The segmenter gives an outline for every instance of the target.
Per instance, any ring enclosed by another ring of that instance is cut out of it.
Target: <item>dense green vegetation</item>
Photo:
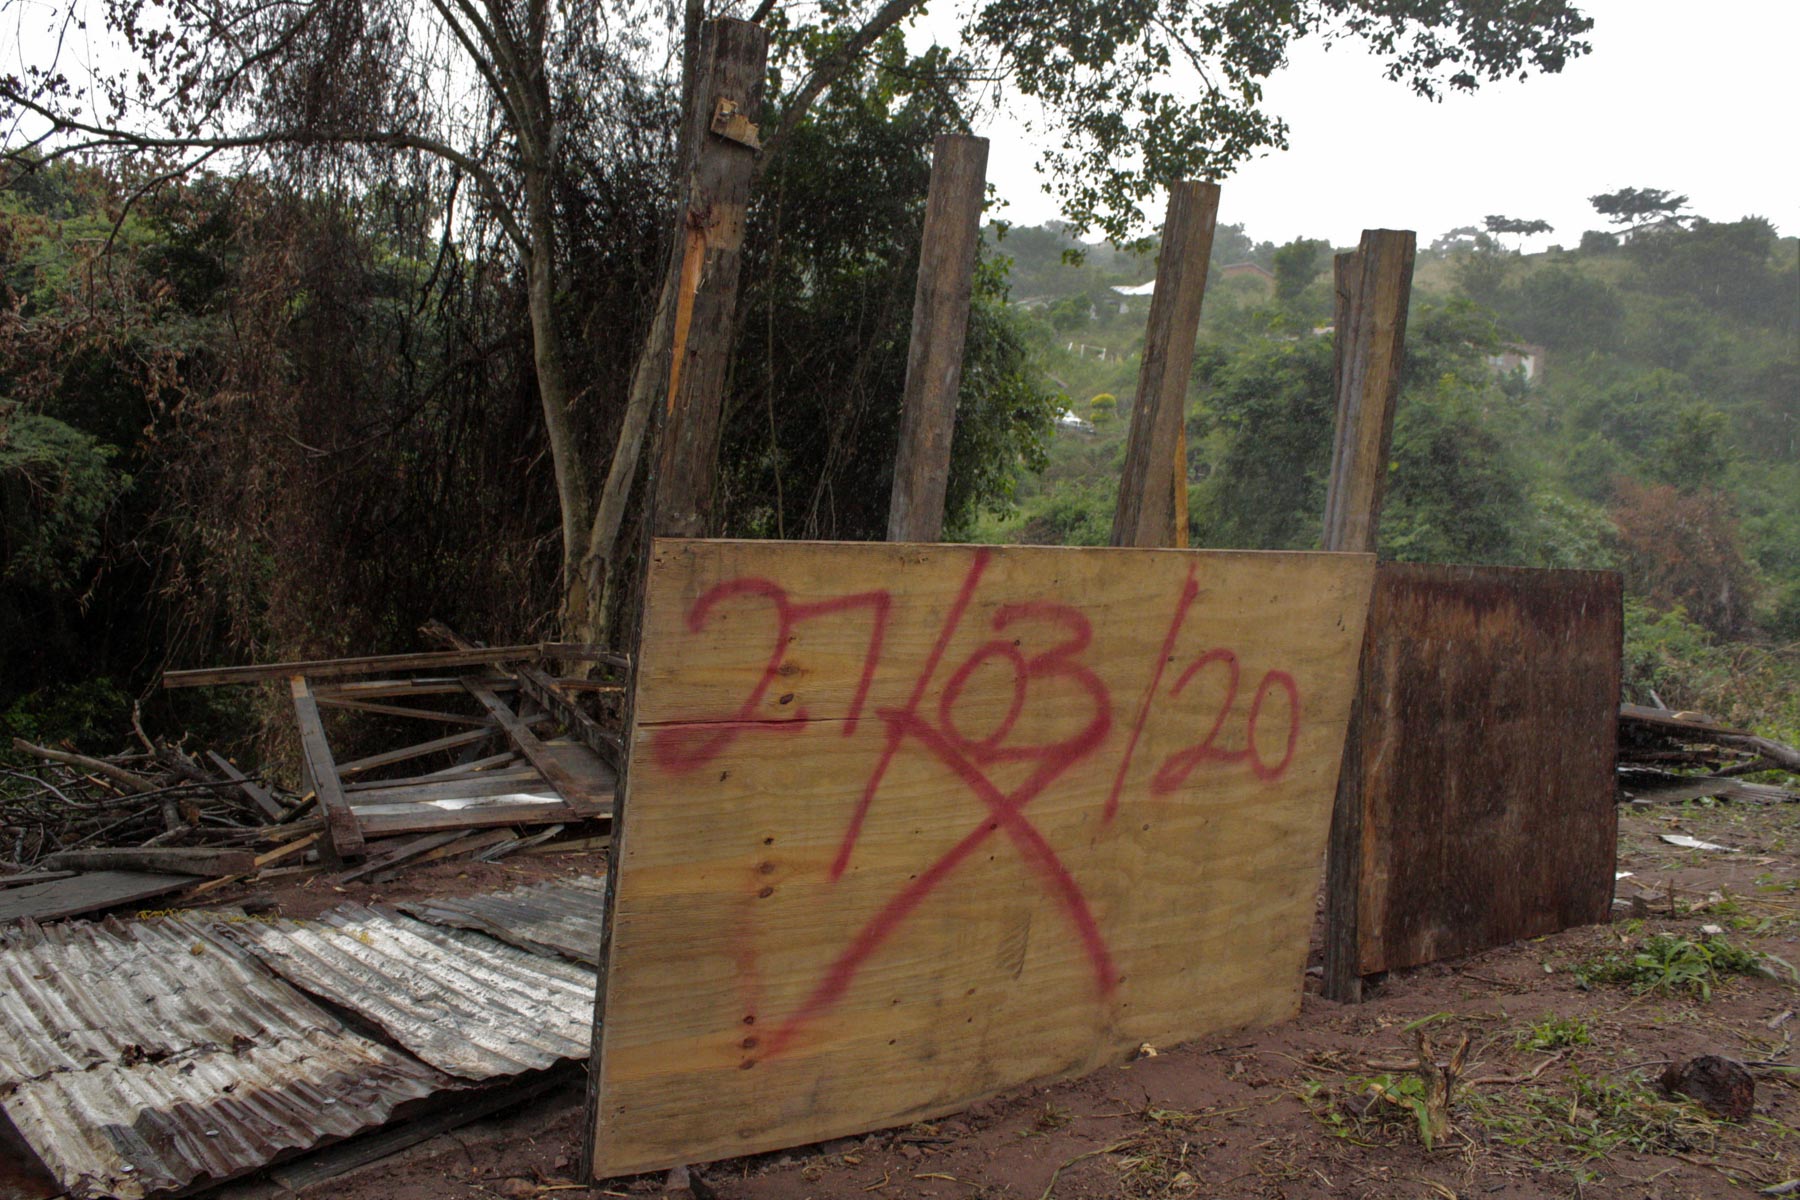
[[[1577,248],[1524,256],[1467,227],[1420,251],[1382,537],[1382,554],[1401,560],[1621,569],[1628,589],[1628,673],[1634,694],[1796,734],[1800,722],[1800,244],[1759,218],[1718,222],[1630,212],[1634,233],[1589,232]],[[1216,547],[1305,548],[1317,545],[1332,431],[1329,250],[1321,241],[1254,246],[1241,229],[1219,231],[1188,403],[1191,544]],[[1107,540],[1149,298],[1114,291],[1154,276],[1153,253],[1089,252],[1056,229],[993,230],[1032,309],[1034,358],[1065,395],[1066,416],[1043,474],[1022,487],[1012,511],[992,516],[977,531],[984,539],[1097,545]],[[1532,376],[1502,355],[1517,345],[1539,353]],[[1225,267],[1245,261],[1268,267],[1271,277]]]

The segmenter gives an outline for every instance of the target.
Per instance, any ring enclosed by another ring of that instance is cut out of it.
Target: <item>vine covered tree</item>
[[[925,0],[852,0],[820,6],[627,0],[593,6],[538,0],[0,0],[28,51],[22,70],[0,76],[0,114],[11,130],[5,153],[18,170],[70,155],[130,157],[143,195],[207,163],[367,196],[380,186],[432,196],[437,227],[492,270],[516,273],[525,295],[542,438],[555,478],[561,548],[561,623],[568,636],[602,641],[608,632],[605,582],[615,571],[643,444],[633,420],[664,387],[674,332],[667,314],[680,269],[664,245],[639,252],[652,265],[632,304],[571,309],[572,278],[611,268],[572,234],[571,213],[625,188],[647,193],[672,214],[684,152],[675,128],[696,86],[703,20],[732,15],[764,23],[772,37],[757,174],[768,182],[823,98],[886,53]],[[1532,72],[1555,72],[1586,51],[1590,21],[1568,0],[1129,0],[977,0],[954,47],[930,47],[899,65],[915,87],[953,90],[995,81],[1035,112],[1029,123],[1050,143],[1042,158],[1072,223],[1123,240],[1142,228],[1146,204],[1179,177],[1220,177],[1258,150],[1285,145],[1286,125],[1262,104],[1262,84],[1303,37],[1360,38],[1392,79],[1429,98]],[[583,331],[624,322],[634,349],[603,359],[583,354]],[[96,46],[92,62],[69,62],[64,50],[79,43]],[[753,220],[771,219],[767,191],[757,192]]]

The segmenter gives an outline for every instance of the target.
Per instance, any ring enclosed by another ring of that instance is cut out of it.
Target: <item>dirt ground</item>
[[[694,1192],[727,1200],[863,1200],[867,1197],[1006,1198],[1080,1200],[1257,1197],[1614,1197],[1646,1200],[1749,1195],[1800,1177],[1800,1077],[1790,1045],[1800,998],[1794,979],[1722,973],[1709,981],[1710,1000],[1688,985],[1663,991],[1612,978],[1642,953],[1703,943],[1724,966],[1723,942],[1800,962],[1800,805],[1682,805],[1622,811],[1615,923],[1580,929],[1390,976],[1355,1008],[1320,999],[1314,971],[1297,1020],[1173,1047],[1088,1077],[1020,1089],[939,1122],[704,1167]],[[570,1085],[511,1113],[454,1131],[300,1194],[353,1200],[654,1195],[670,1190],[664,1177],[623,1180],[590,1189],[574,1181],[583,1121],[580,1086]],[[1665,1096],[1656,1083],[1668,1063],[1713,1053],[1752,1065],[1755,1113],[1742,1123],[1713,1118],[1692,1101]],[[545,857],[522,867],[435,867],[389,887],[288,898],[284,910],[312,903],[501,885],[587,867]],[[1467,1060],[1452,1093],[1448,1128],[1427,1148],[1408,1098],[1416,1095],[1417,1032],[1423,1031],[1440,1063],[1468,1035]],[[1681,850],[1657,837],[1681,832],[1737,851]],[[1644,976],[1674,983],[1691,954]],[[267,1183],[227,1189],[242,1196],[272,1194]]]

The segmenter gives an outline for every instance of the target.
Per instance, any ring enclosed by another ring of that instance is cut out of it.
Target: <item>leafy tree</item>
[[[1744,555],[1737,518],[1727,497],[1715,488],[1684,492],[1668,484],[1647,485],[1621,479],[1612,512],[1621,551],[1621,564],[1630,591],[1665,611],[1680,607],[1702,626],[1721,637],[1742,633],[1757,591],[1754,573]]]
[[[1601,216],[1633,233],[1646,227],[1675,225],[1686,219],[1679,214],[1689,201],[1686,195],[1674,195],[1665,189],[1626,187],[1613,192],[1589,196],[1590,203]]]
[[[688,0],[672,31],[652,5],[554,7],[539,0],[300,0],[274,8],[255,0],[119,0],[90,15],[80,0],[42,10],[50,30],[75,21],[124,50],[96,73],[71,71],[53,58],[0,78],[0,117],[53,154],[118,150],[158,160],[148,183],[214,158],[258,163],[297,185],[329,182],[354,195],[378,180],[420,187],[436,200],[436,224],[472,233],[484,261],[517,275],[527,302],[534,385],[558,503],[564,628],[580,637],[602,635],[604,582],[616,563],[625,501],[638,474],[639,436],[667,362],[680,264],[653,242],[643,260],[658,265],[628,308],[561,304],[579,259],[566,219],[590,180],[618,181],[663,208],[673,190],[681,147],[668,135],[695,92],[702,3]],[[1471,0],[1311,0],[1273,5],[1190,0],[1124,9],[1108,0],[981,0],[969,15],[961,54],[932,48],[907,63],[920,85],[953,88],[979,74],[1000,78],[1041,111],[1035,122],[1058,135],[1046,157],[1071,220],[1122,239],[1140,225],[1145,202],[1175,178],[1220,176],[1260,148],[1285,144],[1285,125],[1261,106],[1262,81],[1285,61],[1289,45],[1308,35],[1360,37],[1383,61],[1386,73],[1427,97],[1537,70],[1554,72],[1585,51],[1590,21],[1566,0],[1502,6]],[[767,22],[773,37],[761,166],[766,180],[822,96],[892,42],[888,38],[923,10],[925,0],[857,0],[807,9],[766,0],[752,15]],[[578,346],[579,331],[624,321],[624,351]],[[1200,89],[1169,77],[1177,60],[1198,69]]]
[[[1619,346],[1626,308],[1615,288],[1593,275],[1567,266],[1555,265],[1534,271],[1497,299],[1514,330],[1527,340],[1558,350],[1611,350]]]
[[[1275,294],[1279,301],[1289,304],[1296,302],[1304,290],[1330,262],[1331,245],[1323,240],[1299,238],[1278,249],[1274,255],[1273,270],[1276,277]]]
[[[1518,236],[1522,241],[1525,236],[1551,232],[1554,228],[1548,222],[1541,219],[1528,219],[1508,217],[1501,215],[1489,215],[1484,218],[1484,227],[1487,233],[1494,235],[1512,234]]]

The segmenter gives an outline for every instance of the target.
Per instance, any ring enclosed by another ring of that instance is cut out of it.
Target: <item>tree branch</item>
[[[522,253],[530,253],[530,243],[512,211],[506,192],[488,169],[471,156],[442,141],[421,134],[397,130],[277,130],[256,134],[209,136],[179,135],[157,135],[99,125],[69,117],[7,88],[0,88],[0,97],[20,105],[56,124],[63,131],[84,135],[87,140],[62,148],[60,152],[115,147],[139,150],[202,150],[257,149],[280,145],[301,146],[360,146],[418,150],[453,164],[473,178],[495,205],[498,218],[511,240]]]
[[[822,92],[848,71],[872,44],[923,5],[924,0],[888,0],[868,22],[814,68],[813,72],[804,80],[784,107],[779,121],[773,131],[763,138],[763,150],[758,159],[756,169],[759,175],[775,160],[786,140]]]

